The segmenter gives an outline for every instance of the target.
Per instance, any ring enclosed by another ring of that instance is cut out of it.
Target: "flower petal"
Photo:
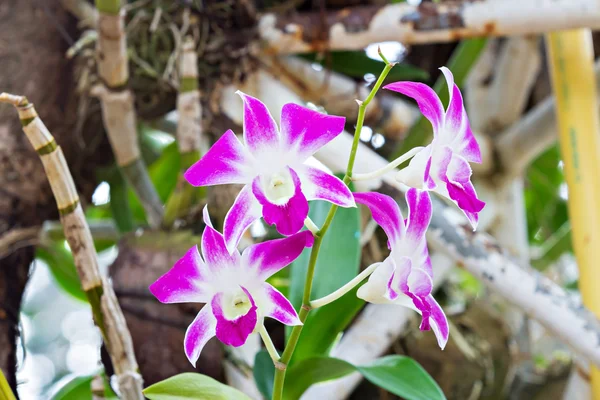
[[[287,298],[271,285],[267,283],[263,283],[262,288],[266,298],[266,305],[261,309],[261,313],[266,317],[272,318],[288,326],[303,325],[292,305]]]
[[[432,295],[428,295],[425,300],[428,304],[430,308],[430,315],[429,320],[431,327],[435,334],[439,345],[442,350],[444,349],[447,343],[449,336],[449,325],[445,314],[442,309]]]
[[[250,155],[240,142],[232,131],[228,129],[209,150],[204,156],[187,170],[184,175],[185,179],[191,184],[195,186],[207,186],[223,184],[242,184],[250,182],[254,176],[251,170],[253,162]]]
[[[392,246],[402,238],[404,234],[404,223],[400,209],[397,203],[389,196],[375,192],[366,192],[362,193],[354,193],[355,201],[366,206],[370,209],[373,218],[382,228],[385,232]]]
[[[344,130],[345,118],[337,116],[329,116],[313,110],[292,103],[288,103],[282,107],[281,122],[282,148],[298,157],[298,161],[304,161],[318,150],[337,136]]]
[[[251,306],[247,313],[239,316],[231,320],[225,317],[222,306],[223,293],[216,294],[213,298],[211,304],[216,322],[216,337],[222,342],[227,345],[238,347],[244,344],[249,336],[254,330],[256,326],[258,318],[257,313],[257,308],[253,298],[245,288],[242,288],[251,302]]]
[[[446,170],[446,176],[444,180],[446,183],[446,188],[450,199],[454,201],[457,205],[466,215],[475,230],[478,222],[478,213],[485,207],[485,202],[478,199],[475,189],[470,181],[471,169],[467,161],[463,158],[454,154]]]
[[[433,282],[431,277],[425,270],[418,268],[412,268],[407,280],[408,288],[411,294],[414,294],[415,296],[422,297],[428,296],[431,292],[433,287]]]
[[[290,264],[301,254],[305,247],[311,247],[315,238],[310,231],[303,231],[286,238],[271,240],[252,245],[245,249],[242,256],[243,264],[254,270],[258,271],[257,275],[263,281]]]
[[[388,291],[388,283],[393,276],[395,267],[393,261],[388,257],[381,263],[376,264],[380,264],[370,276],[367,282],[360,287],[357,292],[357,297],[374,304],[388,304],[392,301],[385,295]]]
[[[266,106],[259,100],[240,91],[235,92],[242,98],[244,105],[244,113],[243,134],[246,145],[251,152],[263,151],[269,149],[279,149],[279,133],[277,125]]]
[[[222,234],[215,230],[208,220],[202,236],[201,249],[203,257],[208,267],[208,269],[214,272],[224,267],[238,265],[240,256],[238,252],[234,251],[230,254],[227,248]]]
[[[356,207],[355,201],[349,188],[337,177],[319,169],[303,165],[297,170],[302,186],[302,190],[308,200],[324,200],[342,207]]]
[[[304,221],[308,215],[309,208],[307,199],[302,191],[300,179],[294,170],[290,168],[289,170],[293,180],[295,188],[294,195],[288,200],[286,204],[280,205],[271,203],[263,193],[260,182],[260,177],[255,178],[252,185],[252,191],[257,200],[262,206],[262,214],[265,221],[269,224],[275,224],[277,230],[280,234],[288,236],[298,232],[304,225]]]
[[[432,214],[432,205],[431,200],[427,191],[423,191],[412,188],[406,192],[406,199],[408,206],[408,212],[406,232],[407,239],[414,243],[414,247],[423,240],[424,240],[425,234],[431,220]]]
[[[209,273],[205,264],[199,254],[197,246],[194,246],[180,259],[176,263],[168,272],[163,275],[149,287],[150,292],[162,303],[173,303],[192,302],[205,303],[210,299],[211,293],[210,288],[202,284],[207,280]]]
[[[212,312],[210,304],[206,304],[199,312],[194,320],[187,329],[184,340],[184,349],[187,357],[194,368],[203,348],[210,339],[215,336],[216,320]]]
[[[442,127],[444,122],[444,111],[443,106],[439,98],[433,89],[422,83],[405,81],[403,82],[397,82],[386,85],[384,89],[391,90],[412,98],[416,101],[419,108],[424,117],[430,121],[433,127],[434,136],[438,134]]]
[[[396,179],[407,186],[419,189],[431,189],[435,187],[435,183],[431,175],[431,155],[432,145],[429,145],[417,153],[410,161],[408,166],[397,172]]]
[[[462,95],[459,88],[454,82],[453,76],[450,70],[445,67],[441,67],[440,69],[444,75],[446,80],[449,92],[449,104],[446,112],[445,123],[443,134],[449,136],[442,139],[444,143],[449,144],[456,153],[466,158],[468,161],[480,163],[481,159],[480,150],[477,142],[471,130],[470,125],[466,111],[464,107]]]
[[[225,216],[223,228],[224,237],[227,249],[230,254],[234,252],[244,232],[248,229],[250,225],[261,217],[262,213],[261,207],[252,192],[251,185],[246,185],[240,192],[236,198],[231,208]]]

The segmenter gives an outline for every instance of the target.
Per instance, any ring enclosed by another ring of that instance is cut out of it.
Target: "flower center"
[[[251,301],[243,290],[240,288],[232,293],[228,293],[223,296],[222,303],[222,307],[224,315],[227,319],[232,320],[238,317],[247,313],[251,307]]]
[[[294,194],[295,190],[294,181],[288,169],[279,173],[275,173],[267,177],[263,181],[263,190],[267,198],[272,204],[281,205],[285,205]]]

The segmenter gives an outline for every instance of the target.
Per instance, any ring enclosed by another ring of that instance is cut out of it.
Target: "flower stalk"
[[[279,354],[273,343],[271,338],[268,333],[264,325],[265,324],[260,325],[260,326],[258,331],[264,344],[267,351],[271,357],[274,363],[275,363],[279,362],[280,358]]]
[[[33,105],[25,97],[1,93],[0,102],[10,103],[17,109],[24,132],[41,159],[57,204],[66,239],[70,246],[81,285],[91,306],[94,320],[100,331],[109,354],[117,377],[120,391],[124,399],[133,400],[143,399],[142,390],[142,379],[139,374],[131,337],[113,289],[100,274],[97,257],[92,236],[80,203],[73,179],[61,149],[38,115]]]
[[[422,147],[415,147],[405,153],[396,159],[391,162],[386,166],[370,173],[358,174],[352,176],[352,181],[362,181],[366,180],[375,179],[382,176],[391,171],[394,171],[398,166],[412,158],[416,154],[424,148]]]
[[[352,173],[360,140],[360,136],[364,121],[366,108],[373,99],[383,83],[388,74],[395,64],[388,61],[379,49],[378,53],[386,65],[366,99],[362,101],[356,100],[359,106],[358,115],[352,146],[345,175],[342,181],[348,186],[352,179]],[[338,207],[337,205],[332,204],[322,227],[315,233],[315,240],[311,251],[303,294],[302,301],[302,305],[299,314],[300,321],[304,324],[311,308],[310,298],[315,271],[316,263],[323,238],[332,222]],[[283,390],[287,365],[291,359],[301,334],[303,325],[298,325],[293,328],[289,338],[288,343],[278,363],[275,374],[272,400],[281,400],[283,397]]]

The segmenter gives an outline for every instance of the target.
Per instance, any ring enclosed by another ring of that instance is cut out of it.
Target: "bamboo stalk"
[[[205,189],[201,188],[196,188],[188,184],[182,174],[200,158],[200,154],[202,139],[202,126],[201,122],[202,114],[198,84],[198,58],[193,38],[187,37],[184,42],[180,59],[180,85],[177,101],[178,121],[176,133],[179,151],[181,156],[181,172],[178,177],[177,185],[166,204],[163,224],[168,227],[172,225],[176,218],[185,216],[195,199],[203,196]]]
[[[460,1],[434,3],[424,2],[417,6],[406,3],[353,7],[328,13],[314,12],[298,13],[288,16],[265,14],[259,22],[259,32],[269,53],[296,53],[327,50],[341,50],[362,49],[372,43],[388,41],[399,41],[406,44],[419,44],[439,42],[452,42],[472,37],[539,34],[550,31],[587,27],[600,29],[600,6],[596,0],[541,0],[533,1],[511,0],[488,0],[476,2]],[[325,22],[327,28],[323,39],[323,26]]]
[[[120,7],[120,0],[96,0],[96,6],[98,10],[97,27],[98,34],[97,49],[97,56],[98,72],[104,84],[93,88],[91,93],[100,99],[104,124],[118,165],[139,199],[145,211],[149,225],[153,228],[158,228],[162,220],[163,210],[161,201],[149,177],[148,172],[142,160],[137,137],[136,118],[133,95],[127,86],[129,77],[129,70],[126,39],[124,25],[124,13]]]
[[[0,369],[0,400],[16,400],[15,396],[12,391],[9,384],[4,375],[3,371]]]
[[[559,139],[569,193],[567,204],[572,228],[573,247],[579,268],[579,286],[584,302],[591,311],[600,317],[600,293],[597,289],[597,284],[600,280],[600,269],[597,264],[600,242],[600,186],[598,182],[600,178],[600,123],[598,117],[598,106],[593,65],[594,57],[591,30],[577,30],[546,35],[546,42],[549,52],[549,62],[553,88],[556,98],[556,108],[559,131]],[[593,367],[591,371],[591,381],[593,398],[600,398],[600,369]]]
[[[100,329],[117,377],[120,391],[124,399],[142,399],[142,383],[134,353],[132,340],[123,315],[111,285],[101,276],[93,240],[81,206],[74,182],[61,149],[38,115],[33,105],[24,97],[1,93],[0,102],[12,103],[17,109],[25,134],[40,157],[57,204],[66,239],[72,251],[75,264],[81,283],[90,303],[95,323]]]

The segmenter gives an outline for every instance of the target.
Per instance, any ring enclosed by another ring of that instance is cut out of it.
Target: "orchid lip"
[[[261,177],[261,185],[266,198],[273,204],[278,205],[284,205],[294,196],[295,190],[295,185],[292,177],[288,169],[281,172],[273,174],[267,177],[265,176]]]

